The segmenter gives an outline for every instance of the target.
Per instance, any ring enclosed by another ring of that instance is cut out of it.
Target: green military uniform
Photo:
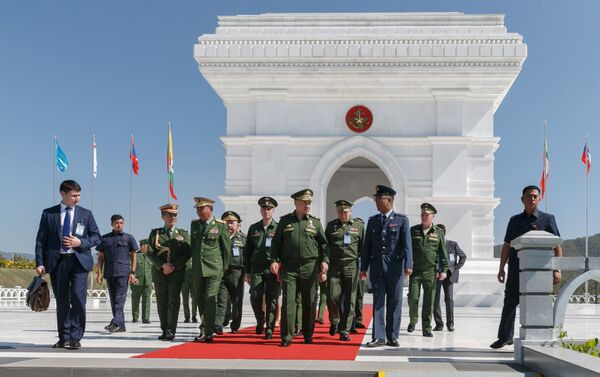
[[[281,320],[281,328],[282,346],[289,346],[292,340],[296,313],[296,293],[300,291],[302,302],[302,331],[306,343],[312,343],[317,302],[317,286],[321,262],[329,263],[326,238],[320,220],[312,215],[308,214],[299,219],[295,211],[282,217],[276,229],[270,253],[270,259],[274,262],[281,262],[281,268],[280,273],[283,291],[283,298]],[[297,200],[312,201],[312,190],[305,189],[291,196]]]
[[[324,317],[325,309],[329,306],[327,305],[328,297],[328,281],[323,282],[319,282],[318,286],[319,286],[318,298],[317,317],[316,322],[323,324],[324,322]],[[332,313],[329,313],[330,318]]]
[[[217,305],[217,297],[221,280],[225,271],[229,266],[231,241],[224,221],[212,217],[206,221],[198,219],[192,221],[191,228],[192,272],[196,286],[199,313],[202,318],[202,323],[200,327],[200,335],[195,339],[210,342],[215,330],[215,320]],[[211,205],[215,202],[205,198],[195,197],[196,207]]]
[[[269,252],[277,224],[276,220],[270,219],[269,224],[265,227],[262,220],[250,225],[244,251],[244,265],[245,273],[250,273],[250,300],[256,321],[256,334],[261,334],[266,323],[266,338],[271,339],[275,326],[278,307],[278,300],[281,289],[276,275],[272,274],[269,269]],[[270,197],[261,197],[258,201],[259,207],[276,208],[278,204],[276,200]],[[263,298],[265,303],[265,309],[263,312]]]
[[[366,280],[359,279],[357,285],[355,306],[354,317],[353,325],[350,332],[355,332],[357,328],[364,328],[366,327],[363,322],[363,303],[364,295],[366,288]]]
[[[141,299],[142,309],[142,323],[150,323],[151,298],[152,290],[152,263],[145,253],[138,252],[136,256],[136,265],[135,274],[138,281],[138,285],[130,284],[132,303],[132,316],[133,322],[137,322],[139,318],[140,299]],[[147,239],[140,240],[140,246],[148,243]]]
[[[422,325],[423,334],[427,336],[431,336],[431,319],[433,314],[435,293],[436,289],[436,273],[448,270],[448,264],[445,246],[444,232],[439,228],[433,224],[426,230],[422,229],[422,224],[411,227],[410,231],[412,240],[413,256],[413,271],[410,277],[408,298],[410,323],[408,328],[412,331],[418,320],[418,306],[421,286],[423,286]],[[425,202],[421,207],[423,212],[428,211],[431,213],[436,213],[435,207]]]
[[[329,247],[329,257],[330,263],[328,273],[328,303],[332,320],[330,334],[334,335],[338,331],[342,340],[349,340],[348,335],[353,323],[358,278],[357,261],[362,251],[364,236],[364,222],[351,217],[348,222],[344,224],[338,219],[329,222],[325,231]],[[336,201],[338,211],[351,208],[352,203],[345,201]]]
[[[184,320],[186,323],[190,322],[190,314],[194,323],[197,322],[197,312],[198,308],[197,301],[197,297],[194,286],[193,282],[192,267],[192,260],[190,259],[186,264],[184,284],[183,284],[181,292],[183,302],[184,316]],[[190,308],[190,298],[191,300],[191,311]]]
[[[229,301],[231,304],[231,318],[230,329],[232,333],[237,333],[241,324],[243,308],[244,280],[244,263],[243,258],[246,241],[246,236],[239,228],[231,238],[231,243],[229,269],[225,271],[224,275],[221,281],[217,302],[216,324],[219,325],[224,322],[227,307]],[[222,220],[227,221],[233,221],[242,222],[238,214],[232,211],[227,211],[222,215]]]
[[[153,265],[152,276],[155,288],[158,312],[163,334],[160,339],[172,340],[176,332],[178,316],[180,308],[180,293],[185,277],[185,265],[190,257],[190,240],[189,233],[185,230],[175,227],[168,229],[161,227],[152,230],[149,237],[149,246],[148,257],[151,261]],[[171,263],[175,269],[171,274],[167,275],[164,274],[161,266],[166,263]],[[170,209],[166,209],[166,205],[161,207],[161,212],[177,211],[177,204],[172,204]]]

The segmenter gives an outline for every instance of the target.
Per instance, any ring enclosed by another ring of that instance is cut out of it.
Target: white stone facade
[[[413,224],[419,221],[419,204],[426,200],[438,208],[437,220],[446,224],[451,235],[471,257],[487,259],[493,256],[493,212],[500,200],[494,197],[494,154],[500,141],[493,133],[493,115],[519,73],[528,50],[519,34],[506,32],[503,15],[466,15],[462,13],[351,13],[345,14],[273,14],[219,17],[219,25],[214,34],[201,35],[193,51],[202,74],[222,99],[227,109],[227,131],[222,140],[226,149],[225,195],[220,197],[226,208],[238,211],[248,225],[259,219],[257,198],[268,194],[279,200],[278,216],[292,209],[290,194],[306,187],[314,189],[313,214],[329,221],[334,215],[332,202],[340,198],[355,200],[372,194],[377,183],[388,183],[398,192],[394,209],[408,215]],[[345,113],[355,105],[367,106],[373,114],[373,126],[367,131],[357,135],[345,125]]]

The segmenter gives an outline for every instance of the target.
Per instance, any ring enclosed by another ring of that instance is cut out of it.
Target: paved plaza
[[[56,340],[56,326],[54,301],[49,311],[40,313],[31,312],[22,301],[0,301],[0,376],[19,375],[69,376],[100,375],[110,371],[109,375],[149,376],[160,370],[169,369],[170,375],[245,375],[281,375],[281,371],[294,375],[375,375],[378,370],[386,370],[388,376],[400,371],[402,376],[417,375],[455,376],[464,375],[517,376],[534,375],[513,362],[513,348],[509,347],[498,351],[490,350],[489,345],[495,338],[501,307],[456,307],[456,329],[454,333],[436,332],[433,339],[422,337],[417,324],[417,331],[410,334],[406,332],[408,310],[405,301],[399,348],[384,347],[375,349],[361,347],[355,361],[227,360],[197,359],[132,359],[133,356],[191,341],[197,333],[197,324],[183,322],[182,312],[175,342],[165,342],[155,339],[161,333],[154,303],[152,309],[151,324],[131,323],[130,306],[126,310],[127,332],[110,334],[103,328],[111,319],[109,302],[95,299],[87,302],[87,326],[81,349],[77,351],[49,348]],[[567,312],[566,329],[573,338],[600,337],[600,329],[597,325],[600,309],[600,305],[571,305]],[[247,301],[244,306],[243,327],[255,325],[250,305]],[[363,341],[363,346],[371,337],[369,329]],[[366,303],[370,303],[372,295],[365,295]]]

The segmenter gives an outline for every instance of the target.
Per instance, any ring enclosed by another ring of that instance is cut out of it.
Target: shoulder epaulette
[[[364,224],[365,222],[362,218],[358,217],[355,217],[354,219]]]
[[[307,217],[318,220],[319,221],[321,220],[317,217],[311,214],[308,214]]]
[[[222,224],[226,224],[226,222],[220,219],[215,219],[215,221]]]

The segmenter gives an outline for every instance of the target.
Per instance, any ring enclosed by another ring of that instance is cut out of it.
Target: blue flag
[[[69,161],[66,155],[62,149],[59,145],[57,141],[55,141],[55,156],[56,168],[61,172],[65,172],[67,169]]]

